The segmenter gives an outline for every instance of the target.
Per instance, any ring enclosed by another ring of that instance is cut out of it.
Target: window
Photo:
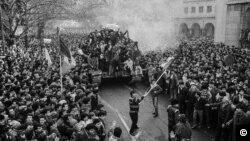
[[[188,7],[185,7],[184,9],[184,13],[187,14],[188,14]]]
[[[238,4],[234,5],[234,11],[240,11],[240,6],[241,5]]]
[[[232,5],[228,5],[227,10],[228,12],[233,11],[233,6]]]
[[[196,7],[192,7],[192,13],[195,13],[196,11]]]
[[[207,13],[211,13],[212,11],[212,6],[207,6]]]
[[[200,7],[199,8],[199,13],[203,13],[203,6],[202,6]]]

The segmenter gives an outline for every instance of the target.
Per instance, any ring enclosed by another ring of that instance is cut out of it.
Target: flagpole
[[[166,72],[166,70],[164,70],[164,71],[155,83],[156,85],[158,82]],[[144,96],[145,97],[149,94],[154,87],[155,86],[151,86],[150,89]]]
[[[162,74],[160,76],[156,81],[154,85],[156,85],[158,82],[166,72],[166,71],[171,64],[173,63],[175,58],[174,58],[169,61],[171,62],[168,62],[168,63]],[[146,92],[147,93],[143,96],[145,97],[150,93],[155,86],[150,86],[150,90]]]
[[[61,94],[63,92],[63,88],[62,77],[63,79],[62,74],[62,64],[61,66],[62,62],[62,60],[61,62],[62,58],[60,54],[60,75],[61,89]]]
[[[62,78],[63,78],[62,75],[62,57],[60,53],[62,51],[59,51],[60,59],[60,77],[61,91],[61,95],[63,91],[63,87]],[[60,30],[58,26],[57,29],[57,34],[58,46],[60,50],[60,39],[59,34],[60,36]]]

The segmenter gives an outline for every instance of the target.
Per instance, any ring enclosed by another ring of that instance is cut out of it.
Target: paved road
[[[107,118],[107,127],[111,126],[112,122],[116,121],[119,126],[123,129],[123,137],[125,141],[132,141],[130,140],[139,141],[167,141],[168,137],[168,119],[166,110],[166,106],[170,104],[168,96],[164,95],[160,96],[159,100],[159,117],[153,118],[152,111],[153,113],[153,108],[150,96],[146,97],[145,101],[140,105],[140,109],[138,125],[141,129],[141,131],[136,138],[130,136],[128,132],[131,125],[131,121],[129,115],[129,101],[128,103],[130,89],[131,88],[124,84],[115,83],[117,84],[110,84],[102,85],[100,93],[100,97],[101,101],[105,106],[108,113]],[[212,138],[212,135],[204,130],[193,130],[192,141],[207,141]],[[146,88],[144,85],[139,84],[136,89],[138,93],[142,95]]]

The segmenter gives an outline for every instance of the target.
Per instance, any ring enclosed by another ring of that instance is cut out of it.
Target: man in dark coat
[[[199,126],[200,129],[203,122],[203,117],[204,109],[206,101],[202,98],[201,99],[201,94],[200,92],[196,92],[195,97],[196,95],[195,104],[193,116],[193,124],[192,128],[195,128],[197,125],[197,116],[199,116],[200,123]]]
[[[169,81],[170,85],[170,93],[171,99],[176,99],[177,98],[178,84],[178,79],[176,74],[172,69],[170,76],[170,83]]]
[[[176,126],[175,132],[177,141],[190,140],[191,140],[192,132],[190,125],[186,119],[185,115],[183,114],[182,113],[179,117],[179,121]]]
[[[225,96],[226,95],[221,93],[221,94],[219,95],[224,96],[221,103],[209,104],[207,105],[210,106],[219,106],[218,121],[217,128],[216,132],[217,130],[215,141],[224,141],[224,140],[226,141],[226,139],[229,135],[231,133],[226,132],[225,127],[226,127],[226,123],[231,119],[233,118],[232,109],[231,104],[229,102],[229,98]]]
[[[174,132],[175,129],[174,128],[178,121],[179,109],[178,111],[179,107],[178,102],[177,100],[171,100],[171,106],[170,104],[167,108],[168,118],[168,126],[169,136],[171,131]]]
[[[182,80],[179,84],[179,90],[178,94],[179,100],[179,109],[181,114],[185,113],[186,109],[186,104],[187,100],[186,99],[188,94],[188,90],[184,84],[184,83]]]
[[[198,91],[196,85],[192,82],[190,83],[191,87],[188,92],[187,99],[186,97],[187,103],[186,116],[188,121],[191,122],[193,118],[193,114],[195,101],[195,93]]]

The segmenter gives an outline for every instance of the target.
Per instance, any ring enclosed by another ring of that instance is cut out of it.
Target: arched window
[[[181,25],[180,23],[179,31],[180,35],[185,36],[185,38],[188,34],[188,27],[186,23],[182,23]]]
[[[207,23],[204,28],[205,32],[205,37],[212,38],[214,38],[214,32],[215,28],[213,24],[211,23]]]
[[[201,35],[201,29],[199,24],[198,23],[194,23],[191,28],[191,37],[194,38],[199,38]]]

